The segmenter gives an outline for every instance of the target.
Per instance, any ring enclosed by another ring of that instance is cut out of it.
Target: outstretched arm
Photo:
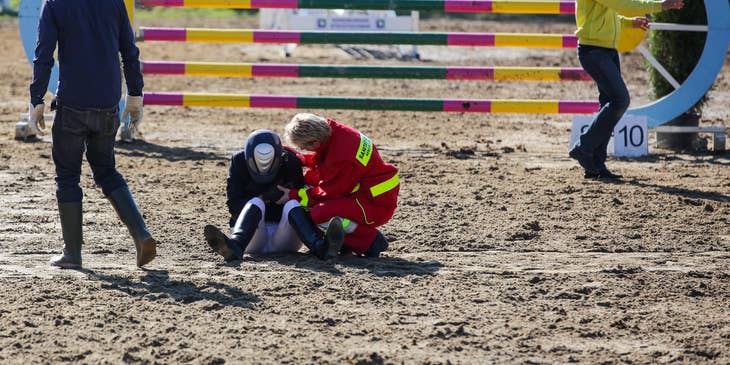
[[[38,36],[33,63],[33,79],[30,85],[30,101],[33,106],[44,103],[43,99],[47,90],[54,61],[53,57],[58,39],[58,33],[56,24],[53,15],[52,2],[46,2],[42,10],[38,30]]]
[[[637,17],[631,18],[621,17],[622,27],[639,28],[637,29],[648,30],[650,21],[647,17]]]
[[[121,11],[119,42],[120,52],[122,57],[123,67],[127,88],[127,94],[131,96],[142,96],[142,90],[144,85],[139,58],[139,50],[135,43],[135,36],[126,9],[122,2]]]
[[[678,9],[683,6],[683,0],[595,0],[598,2],[624,16],[631,17],[638,16],[642,16],[648,13],[655,13],[665,10]]]
[[[289,199],[299,200],[302,206],[312,206],[320,201],[339,198],[354,192],[359,186],[359,181],[361,177],[356,168],[347,162],[344,162],[336,167],[330,167],[334,170],[324,174],[323,179],[317,186],[297,190],[293,189],[280,189],[287,194]]]

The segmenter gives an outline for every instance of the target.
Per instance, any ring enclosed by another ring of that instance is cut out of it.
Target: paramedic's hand
[[[276,185],[278,189],[283,192],[282,196],[276,201],[276,204],[281,205],[286,203],[289,199],[289,193],[290,189],[280,185]]]
[[[129,129],[132,131],[136,131],[138,127],[142,120],[143,114],[143,96],[133,96],[127,95],[126,97],[125,106],[122,115],[122,122],[126,121],[127,116],[131,117],[130,118]]]
[[[681,9],[683,6],[683,0],[666,0],[662,2],[662,10],[664,10]]]
[[[45,124],[44,117],[44,103],[38,103],[35,107],[29,102],[29,111],[28,128],[33,134],[44,135]]]
[[[639,28],[643,30],[648,30],[649,28],[649,24],[650,22],[648,18],[644,17],[636,17],[632,19],[632,24],[634,28]]]

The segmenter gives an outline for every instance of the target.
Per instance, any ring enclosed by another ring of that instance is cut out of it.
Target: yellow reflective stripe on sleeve
[[[360,183],[357,183],[357,184],[350,193],[352,194],[353,193],[357,192],[360,188]]]
[[[308,206],[308,196],[306,191],[307,189],[305,188],[303,188],[298,190],[298,195],[300,199],[300,205],[306,207]]]
[[[361,140],[355,157],[363,166],[367,166],[368,163],[372,155],[373,149],[372,141],[368,137],[361,133],[360,134]]]
[[[375,197],[391,190],[399,185],[399,177],[397,173],[394,176],[385,181],[371,187],[370,190],[372,196]]]

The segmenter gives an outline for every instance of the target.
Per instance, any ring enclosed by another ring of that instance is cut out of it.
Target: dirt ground
[[[382,229],[392,246],[380,259],[344,258],[325,263],[304,254],[249,257],[236,264],[225,264],[203,243],[204,224],[226,225],[225,187],[228,159],[250,132],[261,127],[279,131],[296,110],[147,107],[142,128],[147,142],[117,145],[117,161],[160,245],[158,258],[144,271],[135,267],[133,243],[84,166],[84,271],[52,269],[46,261],[62,248],[49,135],[32,144],[13,140],[14,124],[26,109],[31,71],[19,41],[16,19],[0,19],[0,360],[0,364],[81,363],[483,364],[488,363],[730,363],[730,154],[685,154],[653,149],[644,159],[608,161],[611,168],[627,176],[620,184],[584,180],[576,163],[566,156],[571,116],[313,110],[360,129],[374,140],[385,159],[399,167],[402,184],[398,212]],[[145,91],[186,91],[263,94],[421,97],[593,99],[597,96],[591,83],[531,83],[425,80],[255,79],[147,76]],[[301,63],[411,64],[396,60],[357,59],[334,47],[300,46],[291,58],[284,58],[281,46],[140,43],[143,59]],[[422,64],[465,65],[577,66],[574,50],[545,50],[421,47]],[[422,30],[572,33],[572,23],[523,23],[435,19],[422,21]],[[730,58],[711,93],[702,123],[730,126]],[[637,54],[624,57],[624,72],[636,106],[647,102],[647,75]],[[253,18],[241,19],[188,19],[145,21],[143,25],[257,27]]]

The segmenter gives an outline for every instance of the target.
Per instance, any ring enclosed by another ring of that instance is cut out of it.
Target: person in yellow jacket
[[[629,93],[621,75],[619,55],[617,49],[623,29],[632,28],[648,29],[649,21],[645,14],[674,9],[682,9],[684,0],[576,0],[576,16],[578,43],[578,57],[582,67],[595,80],[599,93],[600,109],[590,126],[571,149],[569,154],[571,158],[576,159],[585,171],[585,178],[617,179],[622,177],[609,171],[605,164],[607,154],[606,150],[613,129],[628,108],[630,101]]]

